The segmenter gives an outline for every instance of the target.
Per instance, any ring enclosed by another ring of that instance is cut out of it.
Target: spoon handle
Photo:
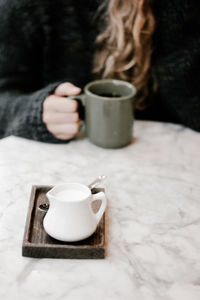
[[[94,188],[102,182],[106,177],[105,175],[99,175],[98,178],[96,178],[93,182],[88,185],[88,188],[92,190]]]

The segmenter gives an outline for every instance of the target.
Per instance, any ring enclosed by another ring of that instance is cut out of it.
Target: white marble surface
[[[44,144],[15,137],[10,137],[0,140],[0,299],[11,299],[30,300],[35,299],[100,300],[104,299],[147,300],[200,300],[200,137],[198,133],[177,125],[137,121],[134,130],[135,143],[125,148],[116,150],[102,149],[92,144],[86,139],[77,140],[65,145]],[[108,177],[105,185],[109,203],[107,211],[106,231],[107,237],[107,254],[104,260],[37,259],[22,257],[21,250],[31,186],[35,184],[55,184],[64,182],[69,180],[82,182],[87,184],[100,174],[104,174]]]

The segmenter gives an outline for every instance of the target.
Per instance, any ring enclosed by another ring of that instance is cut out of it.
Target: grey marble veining
[[[191,130],[178,125],[137,121],[134,127],[134,139],[132,144],[125,148],[114,150],[100,148],[92,144],[85,138],[62,145],[47,144],[10,136],[0,141],[0,299],[26,299],[30,300],[35,299],[100,300],[104,299],[119,300],[200,300],[200,138],[200,134]],[[88,184],[100,174],[106,174],[108,179],[104,183],[108,200],[106,227],[107,247],[107,254],[104,260],[35,259],[22,257],[21,250],[25,224],[31,188],[33,184],[44,185],[53,185],[67,181],[76,181]]]

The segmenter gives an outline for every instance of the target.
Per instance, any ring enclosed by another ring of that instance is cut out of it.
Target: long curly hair
[[[151,62],[151,58],[153,49],[152,42],[152,38],[155,28],[155,19],[152,10],[152,4],[153,0],[108,0],[105,5],[104,14],[105,26],[96,39],[97,50],[94,61],[94,73],[99,74],[104,78],[113,78],[125,80],[131,82],[135,86],[138,91],[138,96],[136,106],[139,110],[144,108],[144,100],[148,94],[148,90],[149,82],[152,77]]]

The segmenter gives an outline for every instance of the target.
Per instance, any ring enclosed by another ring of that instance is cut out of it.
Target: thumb
[[[61,97],[64,96],[76,95],[80,93],[81,91],[82,90],[78,87],[69,82],[66,82],[62,83],[55,89],[54,94]]]

